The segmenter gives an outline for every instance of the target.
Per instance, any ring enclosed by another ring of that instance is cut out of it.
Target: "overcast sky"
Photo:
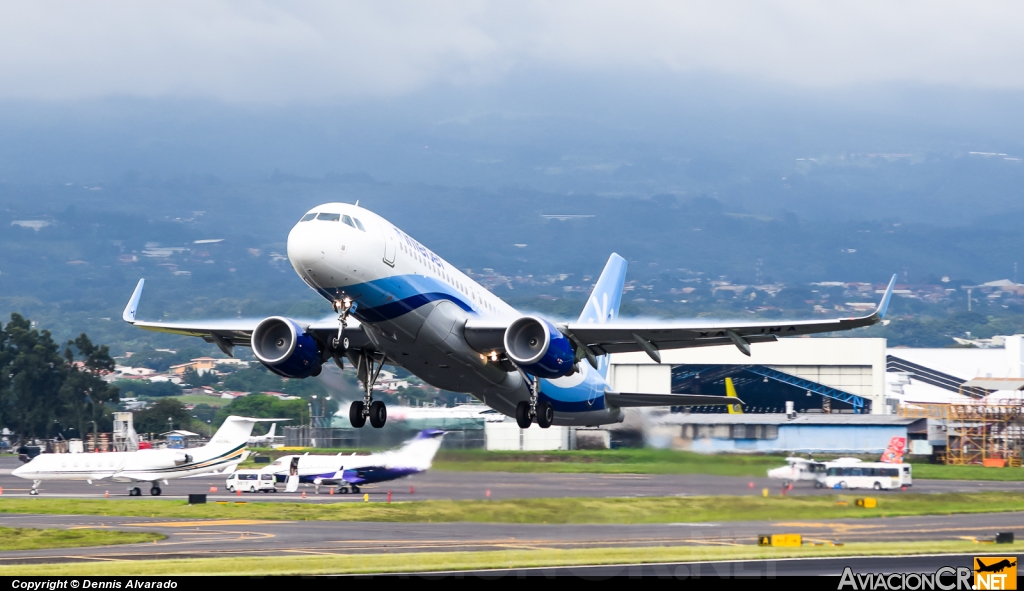
[[[1024,4],[1009,2],[746,2],[525,2],[231,2],[203,0],[167,2],[1,2],[0,34],[0,98],[71,99],[114,95],[199,97],[235,101],[272,103],[404,95],[433,85],[470,86],[493,84],[512,74],[567,71],[613,76],[625,70],[669,76],[702,72],[793,87],[835,87],[882,83],[934,84],[977,89],[1024,89]]]

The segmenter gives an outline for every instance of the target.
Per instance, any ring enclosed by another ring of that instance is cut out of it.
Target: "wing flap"
[[[735,397],[688,394],[661,394],[637,393],[607,392],[604,397],[609,405],[617,407],[689,406],[726,405],[742,404],[741,400]]]

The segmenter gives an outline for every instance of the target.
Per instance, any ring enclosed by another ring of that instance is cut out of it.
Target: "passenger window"
[[[357,228],[361,231],[366,232],[365,228],[361,222],[358,218],[354,218],[354,222],[355,222]]]
[[[342,222],[347,225],[351,227],[355,228],[355,226],[353,222],[351,217],[347,215],[343,215],[345,216],[342,216]]]
[[[300,222],[305,222],[313,219],[318,215],[315,213],[306,213],[300,220]]]
[[[329,213],[320,213],[317,217],[318,220],[329,221],[339,221],[341,217],[341,214]]]

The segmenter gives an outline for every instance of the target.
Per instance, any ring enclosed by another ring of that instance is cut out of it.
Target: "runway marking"
[[[290,521],[262,520],[248,520],[240,519],[238,520],[195,521],[169,522],[151,522],[125,523],[121,525],[136,527],[197,527],[216,526],[239,525],[287,524],[294,523]]]

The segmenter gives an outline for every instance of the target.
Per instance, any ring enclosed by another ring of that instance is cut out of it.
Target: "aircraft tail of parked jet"
[[[726,396],[730,398],[736,398],[738,401],[738,396],[733,382],[731,377],[725,378]],[[727,406],[728,412],[730,414],[743,414],[742,407],[738,402],[737,404],[731,404]]]
[[[885,463],[902,463],[906,446],[906,438],[897,436],[891,438],[886,450],[883,453],[879,461]]]

